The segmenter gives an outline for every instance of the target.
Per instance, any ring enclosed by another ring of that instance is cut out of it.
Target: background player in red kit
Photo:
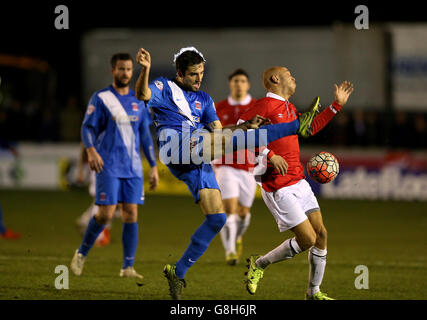
[[[325,293],[320,292],[320,285],[322,281],[326,264],[327,244],[327,234],[317,200],[303,174],[303,167],[300,161],[300,149],[297,135],[292,135],[277,140],[271,143],[267,147],[270,151],[266,157],[279,156],[285,159],[288,164],[287,174],[280,174],[269,162],[266,172],[260,176],[261,190],[264,201],[277,222],[280,233],[290,229],[296,237],[288,239],[274,249],[263,256],[253,255],[248,259],[249,263],[246,282],[246,287],[250,294],[255,294],[259,280],[263,277],[264,270],[269,264],[293,258],[297,254],[309,249],[309,281],[305,299],[322,300],[332,300]],[[263,72],[263,84],[268,92],[267,97],[259,100],[252,109],[240,116],[242,120],[248,119],[257,114],[269,119],[273,124],[292,121],[297,118],[298,111],[288,99],[295,93],[296,84],[295,79],[286,67],[272,67]],[[335,99],[332,104],[315,117],[312,126],[312,134],[317,133],[328,123],[347,101],[354,88],[351,83],[345,81],[339,86],[335,85]]]
[[[254,166],[253,155],[251,161],[246,157],[251,157],[247,150],[240,150],[231,155],[214,161],[214,169],[217,181],[221,190],[221,195],[227,217],[226,223],[220,232],[220,234],[226,257],[226,262],[231,265],[235,265],[242,254],[242,237],[249,225],[251,215],[250,210],[255,196],[256,188],[256,182],[251,172]],[[249,93],[250,86],[249,77],[246,71],[242,69],[237,69],[228,76],[230,94],[228,98],[219,102],[215,105],[218,116],[224,128],[231,126],[235,126],[241,114],[251,109],[256,101]]]

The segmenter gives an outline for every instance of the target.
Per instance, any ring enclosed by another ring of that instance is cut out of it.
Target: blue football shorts
[[[189,164],[184,164],[180,165],[172,164],[168,165],[169,169],[174,176],[185,183],[190,191],[196,203],[200,202],[199,195],[200,190],[205,189],[216,189],[220,190],[213,169],[211,165],[203,163],[199,165]]]
[[[95,203],[98,205],[113,205],[119,203],[144,204],[144,194],[143,179],[142,177],[126,178],[113,177],[102,173],[96,174],[96,198]]]
[[[210,158],[208,163],[204,162],[202,158],[203,150],[203,136],[200,134],[203,130],[198,130],[191,132],[180,132],[170,129],[164,129],[161,133],[162,138],[158,140],[160,148],[159,153],[160,160],[166,165],[174,176],[185,183],[190,191],[196,203],[199,203],[199,192],[203,189],[216,189],[220,190],[212,167],[210,164]]]

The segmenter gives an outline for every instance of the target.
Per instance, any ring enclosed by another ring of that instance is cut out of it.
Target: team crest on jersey
[[[137,103],[132,103],[132,110],[134,111],[138,111],[139,110],[138,105]]]
[[[91,105],[88,106],[87,111],[87,115],[88,115],[92,114],[95,110],[95,106],[91,104]]]
[[[281,114],[278,114],[279,119],[280,118],[283,118],[283,114],[279,113]]]
[[[155,81],[154,82],[155,86],[160,90],[162,91],[163,89],[163,82],[162,82],[158,80],[157,80]]]
[[[197,110],[201,110],[201,103],[199,101],[195,101],[195,105]]]

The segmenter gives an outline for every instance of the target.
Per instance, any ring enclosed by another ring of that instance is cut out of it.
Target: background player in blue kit
[[[80,247],[76,251],[71,263],[71,269],[75,275],[81,275],[86,256],[100,233],[111,220],[118,203],[121,203],[123,224],[122,233],[123,255],[123,265],[119,275],[125,277],[144,278],[133,267],[138,241],[138,225],[137,221],[138,204],[144,204],[143,179],[142,164],[140,154],[140,145],[151,167],[149,175],[151,189],[156,189],[159,180],[154,152],[153,143],[149,129],[149,113],[140,101],[135,97],[135,93],[129,87],[133,71],[133,61],[130,55],[126,53],[114,54],[111,60],[113,79],[113,84],[95,93],[91,98],[83,121],[81,133],[83,142],[87,150],[88,160],[91,169],[96,171],[96,198],[95,202],[99,207],[99,211],[90,221],[85,233]]]
[[[6,228],[3,218],[3,210],[1,204],[0,205],[0,239],[17,239],[21,238],[21,234],[17,232],[13,231],[9,228]],[[4,150],[9,153],[16,159],[18,158],[18,152],[15,147],[14,144],[4,138],[3,139],[2,133],[3,135],[3,130],[0,130],[0,153],[3,149]]]
[[[187,271],[204,253],[215,236],[222,228],[226,220],[220,192],[210,161],[197,163],[191,160],[186,162],[190,148],[186,148],[188,142],[192,146],[194,136],[201,130],[222,130],[222,126],[217,116],[212,98],[205,92],[199,91],[204,73],[205,57],[194,47],[182,48],[175,56],[174,61],[177,72],[176,78],[170,79],[159,77],[149,84],[149,75],[151,64],[151,57],[148,51],[142,48],[137,53],[136,60],[142,67],[136,86],[136,95],[138,99],[146,101],[153,113],[153,118],[159,138],[160,157],[163,162],[162,149],[175,141],[175,145],[171,148],[172,162],[165,163],[173,175],[186,184],[205,216],[205,220],[191,237],[191,241],[185,252],[175,265],[167,264],[164,268],[164,274],[168,280],[170,292],[173,299],[180,299],[182,288],[186,285],[184,278]],[[308,137],[312,120],[317,110],[317,105],[311,111],[304,114],[299,119],[292,122],[275,125],[264,126],[267,140],[263,144],[297,132]],[[250,120],[231,129],[255,129],[268,122],[264,117],[256,116]],[[245,146],[239,146],[232,137],[233,148],[245,148]],[[259,130],[254,130],[250,133],[261,134]],[[261,142],[257,140],[255,148],[259,146]],[[216,142],[214,138],[211,142],[211,147]],[[207,150],[205,144],[202,150]],[[178,163],[172,161],[178,159]],[[166,137],[171,139],[161,139]]]

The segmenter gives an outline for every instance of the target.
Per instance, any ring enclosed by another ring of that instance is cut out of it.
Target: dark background
[[[159,2],[157,9],[154,2],[142,1],[135,2],[95,1],[55,1],[38,3],[32,2],[2,2],[0,13],[1,37],[1,52],[6,53],[28,55],[46,60],[57,72],[57,93],[59,97],[67,95],[71,92],[80,98],[80,71],[73,66],[80,63],[80,39],[82,34],[88,30],[95,28],[124,27],[133,28],[168,28],[172,27],[203,28],[297,26],[330,25],[336,21],[353,22],[356,16],[353,9],[360,4],[368,5],[370,23],[392,21],[427,21],[421,2],[407,1],[397,4],[375,1],[356,2],[308,1],[275,1],[274,6],[259,1],[229,2],[222,4],[218,2],[185,1],[179,2]],[[69,30],[57,30],[53,25],[57,16],[54,12],[56,5],[66,5],[69,10]]]
[[[193,1],[170,2],[126,1],[44,1],[40,3],[16,1],[2,2],[0,12],[0,54],[41,60],[49,66],[45,73],[11,69],[4,76],[14,80],[14,96],[22,100],[20,105],[13,101],[0,110],[0,141],[31,141],[76,142],[80,139],[78,130],[88,97],[82,97],[82,64],[81,43],[82,35],[89,30],[99,28],[159,29],[184,28],[192,30],[203,29],[276,27],[296,27],[331,26],[340,22],[353,24],[358,14],[354,12],[357,5],[364,4],[369,8],[369,24],[393,22],[426,22],[427,18],[421,2],[407,1],[398,4],[375,1],[356,2],[298,1],[281,1],[267,2],[256,1],[238,2],[230,1],[226,3]],[[384,112],[373,115],[374,119],[367,130],[363,142],[353,139],[352,127],[344,121],[336,121],[320,134],[310,140],[311,144],[327,140],[331,144],[345,145],[349,142],[364,145],[416,148],[427,147],[426,115],[422,113],[392,113],[388,106]],[[54,23],[59,14],[54,13],[57,5],[66,5],[69,11],[69,29],[56,30]],[[420,121],[421,131],[416,133],[420,139],[412,139],[415,121]],[[397,126],[390,127],[395,121]],[[2,88],[6,87],[3,80]],[[67,137],[67,132],[73,132]]]

